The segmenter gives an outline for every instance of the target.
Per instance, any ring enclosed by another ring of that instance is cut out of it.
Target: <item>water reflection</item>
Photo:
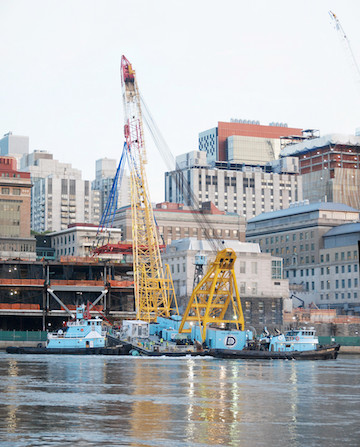
[[[261,362],[225,361],[210,359],[150,359],[119,357],[77,356],[13,356],[0,354],[1,393],[0,398],[0,439],[4,439],[2,446],[56,445],[113,446],[123,445],[132,446],[212,446],[216,445],[237,446],[259,446],[273,444],[278,446],[345,445],[357,445],[360,434],[357,422],[360,415],[360,385],[358,371],[360,358],[339,359],[335,362]]]

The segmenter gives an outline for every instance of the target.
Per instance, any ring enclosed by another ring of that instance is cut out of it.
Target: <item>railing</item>
[[[0,330],[0,341],[46,341],[47,339],[47,332],[45,331],[14,331],[16,330],[10,331]]]

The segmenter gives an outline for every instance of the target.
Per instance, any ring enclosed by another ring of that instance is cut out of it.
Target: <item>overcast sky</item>
[[[356,127],[360,127],[360,81],[327,11],[332,10],[338,16],[351,44],[355,56],[360,62],[360,0],[339,1],[199,0],[116,0],[0,0],[0,45],[1,51],[0,88],[0,136],[9,131],[16,135],[27,135],[30,139],[30,152],[36,149],[52,151],[55,158],[82,170],[84,179],[93,179],[95,175],[95,160],[104,157],[119,159],[123,145],[123,109],[119,66],[123,53],[135,67],[141,92],[162,134],[175,155],[197,149],[198,133],[216,126],[218,121],[229,121],[231,117],[256,120],[266,125],[272,121],[285,122],[291,127],[320,129],[321,135],[332,133],[354,133]],[[147,147],[149,161],[148,174],[152,201],[162,201],[165,165],[148,136]]]

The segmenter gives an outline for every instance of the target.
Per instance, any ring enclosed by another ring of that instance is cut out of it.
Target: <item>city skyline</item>
[[[248,3],[228,1],[220,7],[216,1],[181,2],[181,8],[178,3],[136,1],[131,3],[108,1],[105,6],[98,1],[52,2],[37,0],[30,3],[20,0],[15,2],[3,1],[0,8],[3,19],[0,35],[3,43],[2,52],[0,134],[27,135],[30,139],[30,150],[48,150],[57,159],[82,170],[84,179],[95,179],[95,160],[106,157],[119,160],[123,144],[123,108],[119,68],[121,55],[125,54],[136,70],[141,92],[160,130],[174,155],[198,149],[198,134],[232,118],[257,120],[266,125],[271,122],[286,122],[291,127],[316,128],[324,135],[330,133],[354,133],[360,122],[357,105],[360,94],[360,85],[328,13],[330,9],[336,13],[351,43],[355,57],[360,56],[360,38],[356,20],[360,5],[353,0],[342,4],[335,1],[303,2],[297,5],[285,1]],[[164,199],[164,177],[158,175],[168,170],[147,134],[148,172],[151,201],[158,202]]]

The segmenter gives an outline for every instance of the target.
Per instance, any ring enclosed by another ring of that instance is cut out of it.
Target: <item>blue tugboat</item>
[[[16,354],[95,354],[122,355],[128,353],[128,349],[121,344],[120,340],[110,334],[110,333],[104,325],[102,318],[91,318],[89,310],[83,305],[76,308],[76,318],[66,323],[64,327],[56,332],[48,333],[46,346],[41,346],[41,344],[36,347],[7,347],[6,352]]]
[[[323,346],[319,345],[319,341],[314,328],[291,329],[283,334],[278,331],[275,335],[270,335],[266,328],[264,332],[258,340],[254,340],[248,343],[242,350],[230,349],[215,349],[210,351],[210,355],[220,358],[247,359],[285,359],[308,360],[317,360],[336,359],[340,348],[340,344],[335,344]]]

